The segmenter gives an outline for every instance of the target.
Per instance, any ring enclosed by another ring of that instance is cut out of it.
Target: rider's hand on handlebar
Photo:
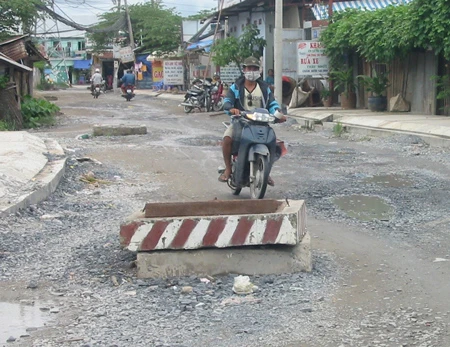
[[[280,123],[286,122],[287,119],[285,115],[279,110],[277,110],[274,115],[275,115],[276,119],[277,117],[277,122]]]
[[[239,116],[241,112],[239,109],[235,108],[232,108],[228,111],[232,114],[230,115]]]

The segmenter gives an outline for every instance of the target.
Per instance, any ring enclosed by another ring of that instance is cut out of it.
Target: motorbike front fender
[[[254,160],[255,162],[255,154],[259,154],[261,155],[270,157],[270,152],[267,146],[263,144],[255,144],[250,147],[248,155],[248,160],[253,162]]]

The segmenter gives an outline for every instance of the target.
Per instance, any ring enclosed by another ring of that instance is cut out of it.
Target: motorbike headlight
[[[216,93],[218,91],[218,87],[216,86],[214,86],[211,90],[212,93]]]
[[[270,122],[274,120],[274,117],[269,114],[268,114],[256,112],[255,113],[247,114],[247,118],[248,118],[254,121],[261,122]]]

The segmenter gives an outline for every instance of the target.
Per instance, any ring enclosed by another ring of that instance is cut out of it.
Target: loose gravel
[[[76,159],[89,156],[92,151],[137,146],[151,150],[160,146],[210,147],[220,155],[218,146],[223,128],[215,119],[184,121],[182,115],[172,112],[166,125],[162,123],[163,104],[155,102],[150,113],[144,105],[152,100],[136,100],[134,120],[146,122],[150,132],[145,136],[115,137],[78,140],[72,135],[59,135],[58,141],[63,145],[69,158],[66,174],[55,193],[45,201],[0,220],[0,282],[5,291],[17,292],[18,299],[28,299],[38,292],[41,299],[50,300],[49,309],[53,318],[46,326],[30,333],[28,337],[13,336],[15,342],[8,342],[8,346],[328,346],[441,346],[448,333],[448,312],[438,312],[413,301],[407,306],[395,305],[390,297],[383,298],[384,304],[368,312],[362,303],[343,313],[337,301],[337,294],[354,271],[332,253],[313,250],[313,272],[274,276],[251,276],[251,280],[259,289],[249,296],[235,296],[232,291],[234,275],[203,279],[195,276],[154,280],[135,278],[135,255],[120,248],[118,242],[119,226],[124,217],[143,207],[145,202],[163,200],[171,184],[161,179],[148,180],[149,176],[123,165],[110,165]],[[448,246],[447,237],[450,225],[448,199],[450,152],[430,147],[414,137],[367,138],[351,135],[335,138],[330,130],[314,132],[298,131],[284,125],[277,128],[289,144],[289,154],[278,163],[274,171],[281,182],[284,196],[293,199],[306,199],[309,215],[344,225],[361,226],[361,232],[385,237],[393,242],[432,249],[437,242]],[[334,203],[334,198],[349,195],[380,197],[395,211],[389,219],[366,221],[351,217]],[[369,180],[380,175],[393,175],[406,184],[398,188]],[[117,118],[124,105],[108,101]],[[87,173],[99,180],[90,184],[79,180]],[[67,127],[81,122],[67,117],[64,122]],[[450,258],[448,252],[441,257]]]

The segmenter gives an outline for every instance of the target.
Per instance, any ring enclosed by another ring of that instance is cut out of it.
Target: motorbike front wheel
[[[205,99],[205,106],[206,112],[210,112],[211,110],[211,98],[208,94]]]
[[[213,111],[217,112],[222,110],[224,101],[224,97],[220,97],[220,98],[217,102],[213,104]]]
[[[256,153],[255,157],[255,161],[253,164],[253,171],[252,173],[253,179],[250,183],[250,191],[252,199],[261,199],[264,197],[267,187],[270,170],[270,166],[268,157]]]
[[[193,108],[194,107],[188,106],[185,105],[184,107],[184,111],[185,113],[189,113],[192,112]],[[189,102],[189,98],[186,98],[184,101],[184,103],[188,103]]]

